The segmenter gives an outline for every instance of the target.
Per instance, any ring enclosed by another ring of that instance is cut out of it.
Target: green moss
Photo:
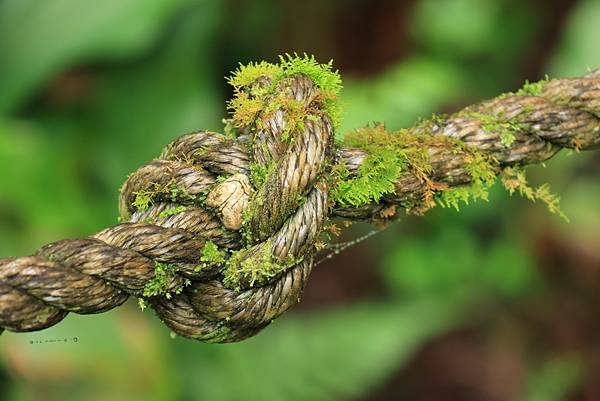
[[[561,209],[559,204],[560,198],[556,195],[552,193],[548,184],[543,184],[536,188],[529,186],[524,168],[519,167],[510,167],[504,169],[501,174],[501,180],[504,186],[511,195],[516,191],[518,191],[520,195],[532,201],[540,201],[546,204],[547,208],[551,213],[556,214],[563,219],[568,222],[568,218]]]
[[[386,194],[395,192],[395,184],[399,176],[401,169],[401,163],[397,155],[390,150],[383,150],[377,154],[370,154],[361,166],[357,175],[352,177],[345,166],[341,165],[336,166],[334,172],[337,176],[337,185],[332,188],[331,195],[335,203],[343,207],[359,207],[363,205],[375,202],[376,204]]]
[[[168,218],[168,217],[182,212],[186,210],[186,206],[180,205],[181,206],[174,207],[163,211],[159,214],[159,218],[163,219]]]
[[[308,55],[298,56],[295,52],[294,55],[286,54],[283,56],[279,56],[280,61],[280,65],[283,70],[281,77],[287,77],[299,74],[305,74],[314,82],[317,87],[334,95],[338,94],[342,87],[342,82],[338,71],[333,69],[333,59],[325,64],[318,63],[313,55]]]
[[[201,194],[195,195],[190,194],[184,187],[173,185],[164,186],[154,183],[151,188],[133,192],[134,198],[132,205],[137,211],[146,211],[157,199],[169,200],[175,203],[192,203],[203,204],[203,203],[208,193],[208,189]],[[171,211],[173,215],[180,212],[183,210]]]
[[[269,63],[265,61],[259,62],[251,62],[245,65],[240,63],[238,69],[232,72],[231,76],[227,78],[227,82],[233,87],[236,92],[238,92],[253,83],[258,79],[264,76],[273,79],[282,75],[283,74],[283,70],[281,66]]]
[[[496,163],[478,151],[463,149],[469,152],[469,159],[466,165],[466,169],[471,178],[471,184],[464,186],[454,187],[438,193],[436,199],[442,207],[452,207],[459,211],[461,202],[467,204],[473,201],[480,200],[488,201],[489,188],[496,182]]]
[[[155,262],[155,273],[153,278],[148,281],[144,287],[142,295],[145,297],[160,296],[164,296],[168,299],[172,298],[172,293],[179,294],[183,289],[183,287],[190,284],[189,280],[185,280],[182,285],[175,288],[171,288],[171,285],[176,276],[178,269],[177,265]]]
[[[529,81],[526,81],[522,88],[517,91],[515,95],[524,96],[539,96],[550,79],[547,74],[544,79],[537,82],[530,83]]]
[[[153,202],[153,197],[155,193],[154,191],[146,190],[142,190],[132,193],[135,197],[132,205],[136,210],[141,211],[146,211]]]
[[[227,253],[225,250],[221,250],[215,243],[211,241],[207,241],[202,249],[201,254],[200,260],[202,264],[196,267],[196,271],[198,272],[207,267],[212,266],[218,265],[222,265],[226,262]]]
[[[511,120],[504,120],[500,117],[497,117],[493,115],[479,112],[467,112],[462,114],[463,116],[476,119],[480,121],[482,129],[490,133],[495,133],[499,135],[501,143],[506,147],[510,147],[515,142],[517,133],[527,131],[528,127],[524,124]]]
[[[233,125],[237,127],[262,124],[258,117],[262,109],[273,110],[281,107],[289,113],[294,114],[294,99],[284,98],[273,99],[270,105],[263,104],[263,99],[269,94],[273,93],[279,82],[283,79],[299,74],[303,74],[309,77],[318,89],[317,100],[320,104],[319,109],[326,113],[331,119],[334,125],[338,127],[341,116],[341,110],[337,101],[337,97],[342,87],[341,78],[337,70],[333,70],[332,61],[326,64],[319,64],[314,57],[305,54],[301,56],[288,54],[279,57],[281,63],[277,65],[265,62],[242,65],[229,77],[228,82],[233,86],[235,93],[234,98],[229,102],[228,107],[232,112]],[[303,118],[311,118],[305,114],[301,116],[289,116],[288,126],[292,120],[290,130],[294,129],[296,124],[302,124]],[[251,85],[262,77],[267,77],[271,80],[268,85],[250,90]]]
[[[223,284],[227,287],[239,291],[242,287],[242,283],[251,287],[261,286],[268,283],[270,279],[276,276],[302,261],[302,258],[282,260],[272,255],[271,241],[270,240],[255,248],[245,249],[233,252],[227,262],[223,273],[224,275]]]
[[[258,98],[252,98],[245,92],[240,92],[228,102],[227,106],[232,112],[232,118],[238,126],[244,126],[251,125],[256,119],[264,107],[264,102]]]
[[[254,244],[254,237],[252,233],[252,230],[249,225],[252,216],[252,212],[251,208],[254,202],[250,202],[250,207],[245,208],[242,213],[242,218],[243,220],[242,227],[240,231],[243,242],[246,247],[250,246]],[[256,196],[256,192],[255,192],[253,196]]]
[[[141,297],[137,298],[138,304],[138,305],[141,311],[143,311],[148,307],[147,302],[144,298]]]
[[[394,192],[396,183],[402,171],[410,169],[419,174],[429,172],[431,168],[426,147],[422,142],[425,137],[420,137],[407,131],[387,132],[382,124],[353,131],[344,137],[342,145],[363,150],[367,153],[366,159],[361,165],[357,175],[352,175],[344,165],[333,166],[334,183],[331,192],[334,202],[343,207],[358,207],[371,203],[380,201],[383,196]]]
[[[257,163],[251,162],[249,165],[249,178],[255,189],[256,188],[261,188],[266,181],[269,174],[273,171],[275,167],[275,163],[271,163],[265,166]]]
[[[509,147],[514,143],[516,139],[515,135],[511,132],[504,131],[506,132],[500,132],[500,138],[501,142],[505,147]]]

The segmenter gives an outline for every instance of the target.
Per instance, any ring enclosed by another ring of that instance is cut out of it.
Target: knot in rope
[[[307,281],[326,221],[332,217],[385,220],[394,217],[398,206],[418,215],[437,204],[450,204],[469,196],[480,197],[499,174],[510,191],[518,190],[555,206],[549,194],[528,188],[519,170],[520,166],[545,161],[561,149],[591,150],[600,146],[600,71],[593,72],[582,78],[548,81],[468,108],[453,115],[435,117],[409,129],[389,133],[382,125],[367,126],[348,135],[343,143],[333,141],[339,113],[335,97],[341,86],[337,73],[309,58],[287,57],[278,65],[259,63],[241,67],[230,80],[235,90],[224,134],[201,131],[179,137],[165,147],[159,157],[131,174],[122,187],[119,202],[121,223],[86,238],[62,240],[43,247],[30,257],[0,259],[0,329],[15,331],[40,330],[58,323],[70,312],[85,314],[104,312],[122,304],[130,296],[137,296],[142,307],[150,306],[173,333],[209,342],[236,342],[254,335],[297,302]]]

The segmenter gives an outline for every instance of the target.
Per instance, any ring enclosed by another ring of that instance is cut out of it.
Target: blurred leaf
[[[444,227],[429,236],[418,238],[405,238],[394,246],[392,251],[384,259],[383,270],[385,281],[395,293],[407,298],[447,297],[456,295],[469,297],[475,295],[495,295],[510,298],[523,294],[537,281],[531,258],[520,243],[504,237],[497,238],[488,245],[479,241],[468,229],[450,226]]]
[[[187,13],[153,56],[135,63],[96,70],[94,80],[99,87],[89,99],[83,99],[77,108],[57,108],[52,105],[41,105],[33,116],[25,122],[6,121],[0,128],[0,142],[4,142],[0,154],[0,167],[8,174],[0,183],[0,217],[3,210],[8,223],[0,225],[0,238],[8,239],[0,243],[0,255],[25,254],[46,242],[64,237],[86,235],[116,222],[118,189],[129,173],[158,154],[163,146],[179,135],[200,128],[217,128],[225,111],[218,90],[222,78],[213,64],[204,61],[213,58],[212,35],[222,16],[220,5],[203,3],[187,8]],[[26,234],[24,239],[14,235],[17,231]]]
[[[7,366],[15,379],[15,400],[39,400],[49,401],[72,400],[98,400],[107,399],[116,401],[176,399],[178,388],[170,382],[170,372],[164,368],[166,361],[161,347],[157,346],[157,336],[133,301],[126,306],[100,315],[87,316],[70,314],[62,323],[41,332],[14,334],[4,332],[0,346],[3,365]]]
[[[485,53],[492,51],[495,40],[495,32],[499,15],[501,11],[502,4],[497,1],[465,0],[425,0],[416,2],[417,6],[412,23],[413,36],[419,41],[438,50],[449,52],[459,51],[463,53],[472,54],[484,51]]]
[[[438,60],[425,58],[411,58],[391,68],[373,79],[367,80],[355,80],[344,76],[344,88],[340,96],[344,111],[341,132],[363,126],[371,122],[385,122],[390,129],[397,129],[412,124],[420,117],[426,117],[446,103],[456,99],[462,93],[461,88],[466,78],[463,74],[455,65]]]
[[[35,394],[52,387],[44,400],[51,401],[66,399],[159,400],[204,399],[214,401],[262,401],[341,400],[365,396],[407,360],[425,341],[457,324],[461,317],[462,306],[460,302],[434,302],[423,300],[402,305],[391,302],[362,304],[344,309],[304,315],[292,314],[280,319],[258,336],[237,344],[210,345],[179,338],[171,340],[165,327],[150,313],[144,318],[139,311],[123,308],[97,316],[70,315],[60,324],[42,332],[27,334],[3,334],[1,346],[4,363],[16,374],[27,377],[27,387],[17,386],[24,394]],[[78,343],[52,344],[29,344],[31,340],[59,339],[79,337]],[[188,398],[181,398],[182,391]]]
[[[569,17],[566,26],[561,43],[550,64],[550,70],[553,76],[561,77],[564,76],[577,76],[586,73],[586,68],[596,68],[600,67],[600,53],[598,50],[598,40],[600,36],[600,2],[596,0],[585,0],[578,2],[574,10]]]
[[[531,34],[539,24],[538,20],[527,8],[527,3],[501,0],[424,0],[418,2],[411,21],[411,27],[412,35],[418,43],[435,53],[450,56],[460,63],[466,61],[456,56],[477,58],[480,62],[485,61],[483,57],[490,58],[497,62],[505,62],[508,57],[513,58],[526,46]]]
[[[0,111],[10,111],[16,109],[42,84],[59,72],[72,65],[86,61],[128,56],[138,53],[151,45],[157,34],[167,20],[180,5],[189,0],[104,0],[100,2],[89,3],[76,0],[49,0],[40,2],[35,0],[4,0],[0,5],[0,91]]]
[[[252,400],[263,401],[340,400],[364,397],[413,354],[424,341],[456,324],[461,308],[458,302],[438,303],[424,301],[403,305],[397,305],[393,303],[367,304],[306,316],[289,316],[279,320],[260,335],[242,343],[207,349],[201,347],[190,349],[187,342],[179,340],[176,345],[184,357],[178,362],[184,364],[191,377],[202,378],[194,380],[186,380],[185,386],[192,386],[191,393],[200,399],[216,401]]]
[[[581,382],[582,376],[582,368],[580,359],[574,355],[562,355],[545,362],[542,366],[530,373],[530,376],[528,380],[526,393],[522,400],[525,401],[557,401],[564,400],[567,395]]]

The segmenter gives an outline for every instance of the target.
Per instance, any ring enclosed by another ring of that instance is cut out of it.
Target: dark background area
[[[209,345],[171,336],[149,309],[141,313],[133,298],[123,307],[98,316],[69,315],[61,324],[42,332],[25,334],[4,333],[0,339],[0,400],[276,400],[458,400],[588,401],[600,399],[600,226],[600,153],[563,153],[546,164],[528,169],[532,184],[550,183],[571,223],[566,223],[544,209],[494,187],[489,201],[464,206],[459,210],[436,208],[423,217],[404,216],[389,228],[315,268],[301,303],[256,337],[239,344]],[[344,78],[342,129],[337,134],[378,120],[395,130],[437,112],[451,112],[479,100],[517,89],[525,80],[580,75],[600,65],[600,1],[513,1],[509,0],[315,1],[106,0],[102,2],[3,0],[0,9],[0,257],[23,255],[55,239],[87,235],[116,222],[118,188],[129,173],[158,154],[162,146],[180,134],[199,129],[221,130],[226,99],[232,94],[224,79],[240,62],[277,60],[278,53],[313,53],[322,63],[332,59]],[[341,241],[369,232],[369,225],[360,225],[345,233]],[[58,338],[79,339],[65,344],[35,343]]]

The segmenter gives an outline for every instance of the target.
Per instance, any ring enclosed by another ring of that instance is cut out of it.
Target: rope
[[[18,332],[41,330],[59,323],[69,312],[88,314],[105,312],[120,305],[133,295],[153,309],[161,320],[177,335],[209,342],[233,342],[254,335],[297,302],[308,279],[316,252],[322,247],[323,231],[331,218],[388,220],[394,217],[398,206],[419,214],[433,206],[440,196],[461,189],[475,190],[474,184],[487,180],[476,167],[495,177],[520,166],[543,162],[562,149],[588,150],[600,147],[600,69],[581,78],[552,80],[515,94],[509,94],[472,106],[453,115],[436,117],[394,134],[378,124],[355,131],[347,142],[335,141],[330,92],[313,75],[295,71],[283,76],[266,73],[235,88],[238,106],[227,126],[228,135],[204,131],[184,135],[171,142],[156,159],[130,175],[121,190],[120,203],[121,223],[86,238],[61,240],[44,246],[29,257],[0,259],[0,329]],[[388,166],[375,164],[386,154],[398,162],[389,181],[393,187],[352,199],[352,188],[359,190],[360,178],[369,177],[369,171],[388,173]]]

